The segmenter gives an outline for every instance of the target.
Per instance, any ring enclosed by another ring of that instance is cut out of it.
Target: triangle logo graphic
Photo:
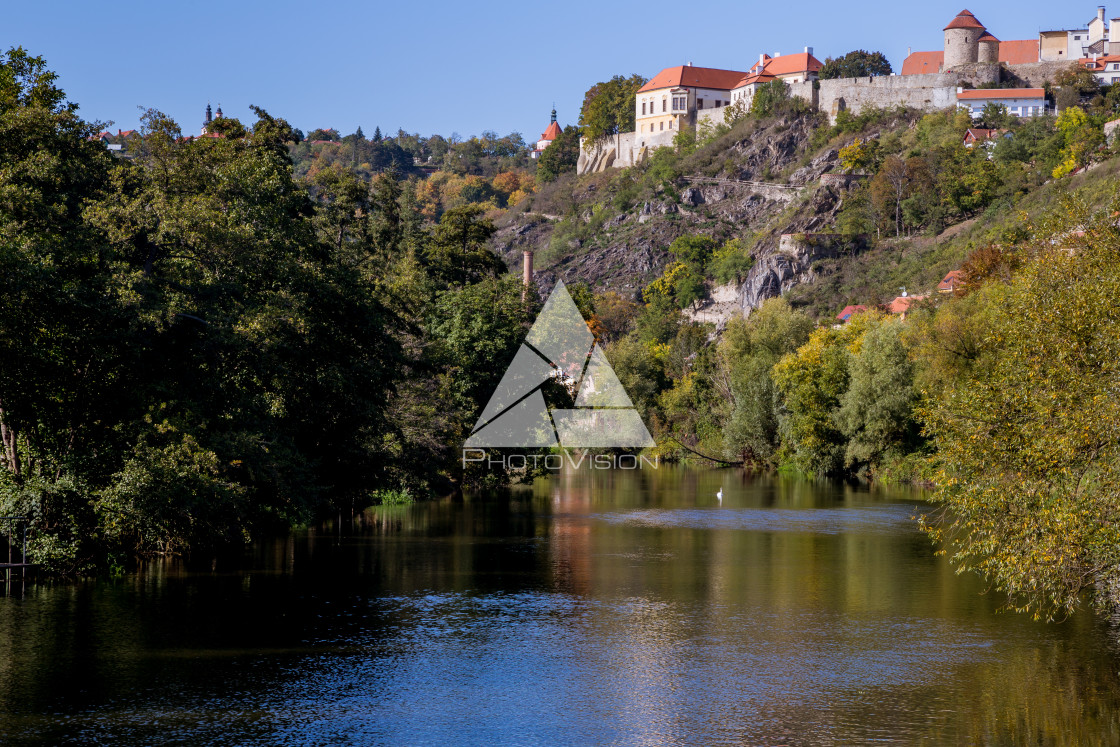
[[[464,447],[480,448],[565,446],[570,447],[652,447],[656,444],[563,283],[558,281],[527,336],[485,407]],[[541,387],[553,378],[570,390],[575,398],[575,408],[548,410]]]

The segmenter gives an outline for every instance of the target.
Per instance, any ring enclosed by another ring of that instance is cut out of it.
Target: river
[[[7,744],[518,744],[531,745],[802,744],[1120,744],[1120,656],[1115,625],[1086,610],[1057,625],[998,611],[1000,599],[973,576],[956,574],[917,528],[914,517],[929,508],[910,492],[730,471],[662,467],[656,470],[571,471],[510,493],[373,509],[345,528],[327,526],[256,544],[242,557],[165,561],[120,579],[11,588],[0,602],[0,742]]]

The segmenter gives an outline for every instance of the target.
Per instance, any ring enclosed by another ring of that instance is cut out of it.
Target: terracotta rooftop
[[[945,28],[944,30],[963,28],[977,28],[984,29],[984,26],[975,17],[971,12],[966,9],[961,11]]]
[[[1036,39],[1004,41],[1000,42],[998,61],[1010,64],[1023,64],[1039,62],[1039,41]]]
[[[943,59],[943,51],[929,51],[927,52],[915,52],[906,57],[903,63],[901,75],[927,74],[939,73]]]
[[[1104,70],[1108,64],[1120,62],[1120,55],[1102,55],[1095,59],[1091,58],[1083,58],[1079,60],[1080,64],[1090,70]]]
[[[776,76],[765,73],[749,74],[738,82],[735,87],[737,88],[756,83],[765,83],[770,81],[777,80]]]
[[[697,67],[686,65],[664,69],[639,89],[639,93],[661,89],[686,86],[729,91],[745,76],[746,72]]]
[[[954,290],[959,286],[963,285],[963,270],[956,270],[948,272],[936,289],[941,292],[950,292]]]
[[[1039,58],[1039,43],[1037,39],[1001,41],[999,47],[998,61],[1010,64],[1022,64],[1038,62]],[[943,51],[912,52],[903,62],[901,74],[906,75],[936,73],[940,71],[944,56]]]
[[[925,300],[928,296],[901,296],[894,298],[886,308],[891,313],[905,313],[914,302]]]
[[[817,58],[807,52],[803,52],[771,58],[765,62],[763,73],[776,76],[804,72],[818,72],[823,65]]]
[[[985,31],[980,37],[977,41],[980,42],[998,42],[1000,41],[989,32]]]
[[[975,89],[963,91],[957,94],[957,100],[979,100],[998,99],[1017,98],[1036,99],[1045,97],[1045,88],[1019,88],[1017,89]]]
[[[867,307],[864,305],[847,305],[836,317],[836,318],[846,322],[852,316],[858,313],[867,311]]]
[[[554,140],[561,134],[561,130],[558,124],[553,120],[541,136],[541,140]]]

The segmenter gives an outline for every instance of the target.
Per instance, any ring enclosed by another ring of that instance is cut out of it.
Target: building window
[[[703,109],[704,107],[704,100],[702,99],[698,99],[697,102],[697,109]]]
[[[1120,82],[1120,77],[1114,76],[1111,79],[1111,83],[1114,84],[1118,82]]]
[[[646,115],[646,102],[642,101],[642,107],[641,111],[642,115]]]
[[[666,111],[667,103],[665,99],[663,99],[662,102],[662,111],[664,112]]]
[[[673,122],[671,119],[669,122],[669,128],[670,130],[673,129]]]
[[[1120,63],[1114,63],[1113,66],[1113,70],[1120,70]]]
[[[1080,40],[1081,37],[1079,35],[1075,35],[1074,38],[1074,40]]]
[[[659,130],[663,131],[664,129],[664,122],[660,122],[662,123],[659,123]]]

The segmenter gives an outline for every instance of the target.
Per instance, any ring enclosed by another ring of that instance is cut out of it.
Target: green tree
[[[635,97],[637,92],[648,80],[634,73],[628,78],[617,74],[609,80],[597,83],[586,91],[580,113],[579,123],[588,142],[594,143],[616,134],[635,131]]]
[[[507,269],[501,259],[489,248],[488,243],[495,231],[493,223],[485,217],[483,209],[476,205],[467,205],[446,210],[424,247],[424,262],[433,278],[444,287],[476,283],[488,277],[497,277]]]
[[[761,84],[752,97],[751,114],[756,117],[765,117],[776,113],[785,106],[790,99],[790,90],[788,84],[779,78],[766,83]]]
[[[577,164],[580,150],[580,132],[579,128],[569,125],[545,149],[539,156],[537,164],[537,177],[544,182],[551,182],[564,173],[574,172]]]
[[[724,427],[725,452],[745,461],[766,464],[772,463],[780,445],[779,426],[781,402],[771,374],[774,365],[784,356],[793,352],[807,341],[813,327],[812,320],[802,313],[793,310],[785,299],[773,298],[766,301],[746,319],[734,318],[728,324],[719,347],[721,366],[730,381],[733,407]]]
[[[838,58],[828,58],[822,66],[819,72],[820,79],[867,77],[888,75],[892,74],[893,70],[887,58],[880,52],[868,52],[864,50],[854,50]]]
[[[849,365],[850,384],[840,399],[836,420],[847,442],[844,465],[848,467],[874,466],[888,453],[902,454],[911,451],[917,444],[916,395],[913,369],[908,348],[904,342],[902,324],[895,319],[887,319],[867,330],[860,340],[858,351],[852,353]]]
[[[937,448],[938,476],[934,499],[949,508],[940,523],[930,522],[930,532],[945,543],[958,567],[983,573],[995,589],[1008,595],[1008,606],[1045,619],[1063,618],[1078,606],[1081,592],[1092,585],[1100,602],[1120,603],[1120,527],[1116,499],[1120,492],[1120,415],[1115,394],[1120,383],[1120,309],[1114,301],[1120,291],[1120,263],[1116,262],[1118,200],[1095,215],[1082,203],[1066,199],[1055,222],[1041,224],[1034,233],[1035,256],[1010,283],[984,286],[982,300],[988,319],[976,362],[925,407],[924,420]],[[1070,230],[1085,230],[1072,252],[1066,247]]]
[[[983,108],[981,112],[981,116],[978,123],[987,128],[1005,128],[1011,123],[1010,115],[1006,106],[997,102],[988,102]]]

